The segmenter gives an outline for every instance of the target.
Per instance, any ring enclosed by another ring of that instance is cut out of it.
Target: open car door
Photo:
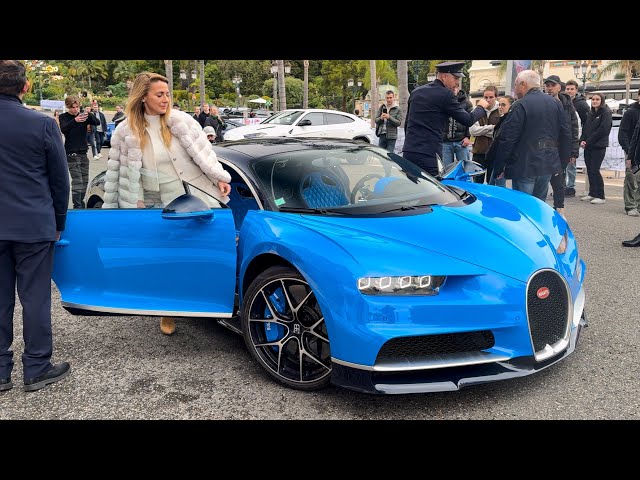
[[[211,208],[199,198],[186,193],[163,208],[69,210],[66,226],[60,241],[56,242],[53,279],[60,291],[63,307],[73,313],[87,314],[112,313],[139,315],[230,318],[233,312],[236,281],[236,246],[234,222],[231,208]]]

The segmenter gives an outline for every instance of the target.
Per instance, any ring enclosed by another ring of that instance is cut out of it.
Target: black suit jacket
[[[55,240],[56,232],[64,230],[69,199],[69,176],[65,152],[59,127],[53,118],[25,107],[18,97],[0,94],[0,240],[6,240],[31,243]]]

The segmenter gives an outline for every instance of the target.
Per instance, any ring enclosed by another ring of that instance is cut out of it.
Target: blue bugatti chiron
[[[230,201],[226,205],[185,183],[185,193],[165,206],[140,209],[70,210],[62,239],[57,243],[54,276],[65,309],[77,315],[110,314],[212,318],[242,335],[252,357],[274,380],[294,389],[315,390],[333,384],[364,392],[390,394],[454,390],[470,385],[532,374],[563,359],[574,350],[582,327],[586,325],[584,288],[585,266],[572,231],[564,218],[539,199],[513,190],[469,182],[475,166],[472,162],[454,164],[435,179],[405,159],[365,143],[332,139],[267,138],[241,141],[214,147],[219,159],[232,176]]]

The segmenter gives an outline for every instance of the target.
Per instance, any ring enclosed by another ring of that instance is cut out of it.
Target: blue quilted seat
[[[307,175],[301,183],[301,195],[307,204],[309,208],[328,208],[345,205],[349,203],[344,187],[341,181],[335,174],[328,170],[320,172],[314,172]]]

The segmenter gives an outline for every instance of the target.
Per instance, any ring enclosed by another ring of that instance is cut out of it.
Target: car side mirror
[[[214,215],[213,211],[202,199],[190,194],[183,194],[172,201],[162,210],[162,218],[169,220],[179,220],[198,219],[206,222],[210,222]]]
[[[298,124],[298,126],[308,126],[312,125],[312,124],[311,120],[305,119],[306,120],[301,120]]]

